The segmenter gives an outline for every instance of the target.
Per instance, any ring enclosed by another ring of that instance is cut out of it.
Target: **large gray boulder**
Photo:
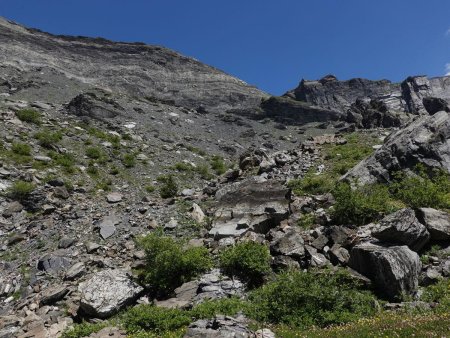
[[[218,201],[218,207],[215,213],[213,226],[209,234],[217,238],[232,237],[238,237],[251,230],[260,233],[265,233],[276,226],[283,220],[289,216],[290,190],[283,186],[280,182],[264,180],[257,177],[253,177],[246,180],[225,186],[216,193],[216,198]]]
[[[421,267],[421,263],[418,254],[409,249],[407,246],[385,246],[366,242],[357,245],[351,250],[349,266],[370,279],[378,289],[382,293],[390,299],[398,299],[403,295],[410,295],[415,293],[418,287],[418,280]]]
[[[420,220],[426,227],[430,233],[432,241],[445,241],[450,240],[450,214],[447,212],[438,210],[431,208],[420,208],[418,214]]]
[[[430,235],[426,227],[417,220],[414,210],[408,208],[406,209],[402,209],[389,215],[384,218],[376,225],[372,231],[372,236],[380,240],[380,241],[401,244],[407,245],[412,250],[416,252],[423,248],[425,244],[429,241]]]
[[[412,170],[419,163],[429,168],[438,168],[450,173],[450,113],[442,111],[430,116],[422,116],[404,128],[390,135],[386,140],[382,147],[371,156],[357,165],[346,174],[342,178],[349,181],[356,181],[361,185],[378,182],[387,182],[391,181],[393,172],[406,169]]]
[[[131,304],[140,294],[144,289],[132,281],[128,273],[122,270],[105,270],[95,274],[87,281],[80,283],[78,288],[81,295],[80,307],[85,313],[94,317],[103,318],[107,318],[114,314],[127,305]]]
[[[185,338],[218,338],[216,337],[225,338],[247,338],[254,337],[254,333],[247,327],[248,324],[246,319],[241,316],[235,318],[226,316],[222,316],[220,315],[213,319],[204,319],[198,320],[190,324],[184,337]]]

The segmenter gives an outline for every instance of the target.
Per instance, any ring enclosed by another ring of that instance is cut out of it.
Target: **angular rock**
[[[270,244],[270,250],[272,254],[277,255],[282,255],[291,257],[295,259],[301,259],[305,254],[305,250],[304,241],[302,237],[298,232],[292,230],[287,232],[284,236],[276,240]]]
[[[86,271],[86,268],[84,263],[83,262],[80,262],[76,263],[68,269],[65,275],[65,279],[68,280],[74,280],[84,275]]]
[[[88,280],[79,284],[78,290],[81,294],[80,308],[86,313],[97,318],[106,318],[116,313],[124,307],[133,303],[138,297],[143,290],[143,288],[133,282],[127,272],[122,270],[105,270],[95,274]]]
[[[418,214],[419,220],[425,225],[429,232],[431,236],[431,240],[436,241],[446,241],[450,240],[450,214],[447,212],[438,210],[431,208],[420,208]]]
[[[361,243],[352,248],[350,255],[349,266],[370,279],[371,279],[380,292],[384,294],[391,299],[399,299],[402,294],[413,294],[417,291],[419,274],[421,269],[421,263],[418,255],[406,246],[385,246],[369,243]]]
[[[111,192],[113,193],[109,193],[106,197],[107,202],[112,203],[117,203],[123,200],[121,199],[123,198],[121,194],[117,192]]]
[[[416,252],[423,248],[425,244],[429,241],[430,235],[426,227],[417,220],[414,210],[408,208],[399,210],[383,218],[372,230],[372,236],[382,241],[387,242],[407,245],[412,250]]]
[[[220,315],[215,318],[207,320],[198,320],[190,324],[184,337],[185,338],[196,338],[200,337],[205,338],[229,338],[233,337],[240,338],[248,338],[253,337],[253,332],[248,329],[246,320],[242,317],[232,318],[234,317],[222,316]]]
[[[418,164],[422,164],[427,168],[432,168],[442,169],[450,174],[450,113],[442,111],[430,116],[424,116],[419,118],[404,128],[391,134],[385,141],[382,147],[369,157],[358,164],[341,178],[351,182],[355,181],[361,185],[378,182],[384,183],[392,180],[392,174],[400,170],[406,169],[411,170]]]
[[[38,270],[44,271],[53,275],[57,274],[62,271],[66,269],[71,263],[70,259],[66,256],[66,252],[58,250],[54,252],[47,254],[40,258],[37,264]]]
[[[62,285],[58,286],[54,286],[44,290],[41,296],[40,304],[41,306],[46,305],[54,304],[56,302],[62,299],[69,291],[69,290],[66,286]]]
[[[191,217],[198,223],[203,223],[204,219],[205,219],[205,215],[201,208],[195,203],[193,203],[191,213]]]

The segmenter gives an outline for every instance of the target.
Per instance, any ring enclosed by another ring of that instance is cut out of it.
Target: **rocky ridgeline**
[[[401,83],[393,83],[387,80],[374,81],[358,78],[340,82],[333,74],[316,81],[302,80],[297,88],[288,92],[282,97],[272,97],[262,103],[263,116],[269,116],[285,123],[296,124],[303,124],[315,121],[344,121],[353,124],[359,128],[396,127],[404,126],[418,115],[432,115],[439,111],[450,111],[448,106],[450,101],[450,77],[439,77],[430,79],[425,76],[409,77]]]

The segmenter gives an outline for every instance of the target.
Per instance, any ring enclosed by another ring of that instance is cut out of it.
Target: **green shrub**
[[[23,143],[13,143],[12,146],[11,151],[16,154],[18,155],[25,156],[30,156],[31,152],[31,146],[27,144]]]
[[[173,176],[171,175],[167,175],[169,176],[162,176],[158,178],[159,181],[163,183],[163,184],[160,189],[160,196],[163,198],[170,198],[175,197],[178,193],[178,186]]]
[[[34,190],[35,188],[34,184],[24,181],[21,180],[14,182],[10,188],[8,190],[7,195],[12,199],[20,201],[26,200]]]
[[[38,125],[41,123],[41,115],[38,111],[31,109],[24,109],[17,112],[16,115],[18,119],[24,122],[31,123]]]
[[[86,170],[86,171],[89,175],[94,177],[99,175],[99,171],[97,167],[94,164],[90,163],[89,164]]]
[[[441,309],[445,310],[450,311],[450,279],[442,279],[437,283],[433,285],[426,287],[421,298],[424,302],[435,302],[440,304]]]
[[[187,163],[181,162],[179,162],[175,164],[173,168],[178,171],[190,171],[194,169],[195,168],[191,165]]]
[[[225,173],[227,169],[224,161],[222,157],[215,155],[210,160],[211,167],[215,172],[217,175],[221,175]]]
[[[107,322],[94,323],[82,322],[83,323],[76,324],[71,328],[65,330],[61,336],[61,338],[81,338],[86,337],[93,333],[95,333],[108,326]]]
[[[395,211],[396,207],[389,194],[388,188],[380,184],[375,184],[359,187],[353,190],[348,183],[339,183],[333,191],[333,195],[336,201],[332,215],[335,222],[339,224],[344,224],[363,225],[381,218],[386,214]]]
[[[371,293],[359,289],[360,285],[346,273],[340,271],[334,272],[312,272],[292,271],[279,274],[275,281],[269,283],[251,293],[249,299],[252,305],[248,311],[250,316],[262,322],[276,323],[282,323],[297,327],[324,326],[352,321],[365,316],[373,315],[375,311],[376,300]]]
[[[50,148],[62,140],[62,134],[60,131],[56,132],[51,132],[48,130],[44,130],[46,131],[42,131],[35,134],[35,137],[38,141],[39,145],[46,148]]]
[[[202,165],[198,165],[196,169],[195,168],[196,171],[203,179],[208,180],[209,180],[213,178],[213,175],[211,174],[207,165],[201,164]]]
[[[423,168],[417,167],[417,176],[408,176],[404,173],[396,173],[394,182],[389,187],[391,194],[396,198],[413,208],[427,207],[440,208],[450,208],[450,176],[442,171],[436,171],[429,177]]]
[[[75,162],[74,156],[70,153],[62,153],[62,154],[52,151],[48,153],[48,156],[53,160],[56,165],[63,167],[65,172],[70,173],[74,173],[76,170],[74,166]]]
[[[326,174],[322,174],[318,175],[308,174],[302,179],[296,179],[288,181],[288,187],[291,188],[296,195],[313,194],[323,194],[331,192],[335,186],[335,179]]]
[[[134,154],[125,154],[122,159],[122,164],[127,168],[131,168],[135,166],[136,165],[136,161],[135,156]]]
[[[128,333],[134,333],[146,331],[161,334],[172,331],[175,331],[190,324],[191,318],[189,312],[178,309],[170,309],[159,307],[152,305],[138,305],[125,312],[121,318],[123,325]]]
[[[96,147],[88,147],[85,152],[87,157],[91,158],[92,159],[99,159],[102,155],[103,154],[101,150],[102,149],[100,149]]]
[[[172,293],[174,289],[212,267],[212,261],[206,248],[202,247],[184,247],[182,243],[159,233],[152,233],[140,239],[138,243],[144,250],[146,254],[146,268],[141,272],[140,276],[141,280],[149,285],[156,293],[165,295]]]
[[[247,302],[235,297],[230,298],[225,298],[214,300],[207,300],[195,306],[191,311],[191,316],[196,319],[208,319],[213,318],[217,315],[223,315],[232,316],[248,308],[250,306]]]
[[[157,189],[152,185],[148,185],[144,187],[146,188],[145,189],[147,193],[152,193]]]
[[[225,274],[238,277],[252,287],[261,284],[263,281],[263,277],[271,271],[270,266],[270,254],[268,248],[264,245],[250,241],[242,242],[232,247],[225,249],[220,255],[219,259],[221,268]]]

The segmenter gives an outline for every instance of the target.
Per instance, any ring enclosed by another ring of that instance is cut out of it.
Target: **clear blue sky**
[[[447,72],[446,65],[450,63],[450,0],[226,0],[157,0],[0,0],[0,15],[23,24],[53,33],[90,36],[100,36],[114,40],[139,41],[168,47],[221,69],[273,94],[280,94],[296,86],[301,78],[315,79],[331,73],[343,80],[353,77],[384,78],[399,81],[409,75],[424,74],[431,76],[443,75]]]

